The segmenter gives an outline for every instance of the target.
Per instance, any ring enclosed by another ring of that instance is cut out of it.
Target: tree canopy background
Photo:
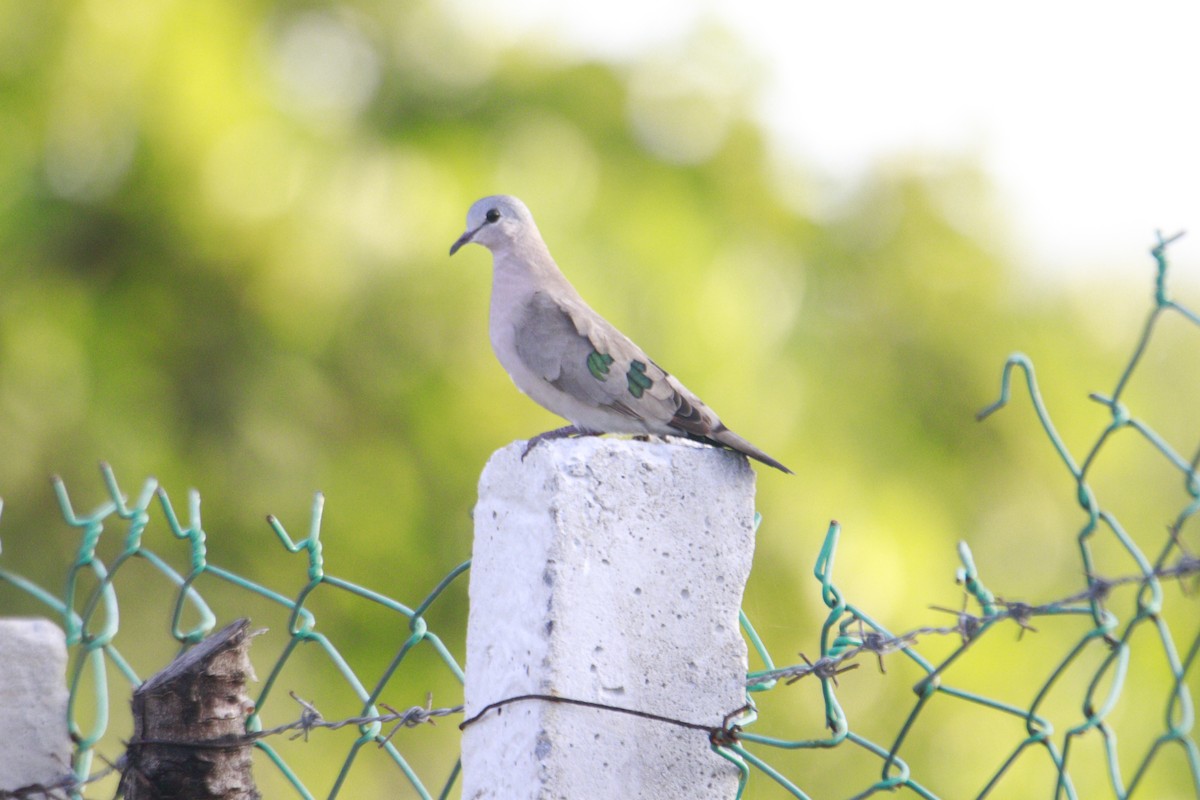
[[[469,554],[476,477],[493,449],[562,423],[517,392],[492,356],[485,331],[491,260],[479,247],[446,258],[473,199],[511,192],[527,201],[560,265],[590,303],[714,406],[733,428],[796,470],[795,478],[759,470],[759,553],[744,607],[774,651],[813,650],[823,610],[810,571],[829,519],[843,523],[840,587],[896,631],[930,621],[929,604],[959,607],[954,543],[968,540],[991,586],[1016,599],[1051,600],[1078,584],[1074,487],[1023,405],[980,425],[973,414],[995,398],[1004,356],[1019,348],[1038,363],[1044,394],[1068,445],[1086,447],[1106,420],[1085,393],[1110,388],[1131,350],[1151,292],[1151,262],[1130,265],[1132,280],[1119,286],[1033,284],[1005,260],[1006,224],[978,170],[960,158],[901,158],[881,164],[836,207],[818,209],[811,170],[776,157],[748,110],[756,79],[754,57],[720,29],[701,27],[676,47],[631,64],[590,62],[535,46],[501,50],[434,3],[143,2],[0,3],[0,488],[7,567],[56,587],[78,544],[60,525],[46,476],[60,474],[79,501],[103,496],[94,464],[105,459],[128,487],[153,474],[178,501],[189,486],[200,490],[213,561],[292,592],[304,576],[283,570],[264,513],[302,530],[314,491],[326,494],[324,543],[331,571],[412,603]],[[943,722],[915,732],[905,758],[949,797],[975,790],[996,747]],[[1179,330],[1156,346],[1136,400],[1171,417],[1180,436],[1193,435],[1179,409],[1196,407],[1195,333]],[[1185,495],[1151,458],[1134,449],[1096,478],[1119,486],[1144,476],[1124,502],[1159,526]],[[850,719],[882,732],[907,710],[909,675],[860,671]],[[360,664],[387,658],[399,637],[346,607],[322,618]],[[971,663],[972,675],[999,692],[1015,662],[1062,649],[1049,632]],[[794,736],[821,734],[816,683],[777,700]],[[838,792],[837,753],[793,755],[817,797]],[[446,770],[457,755],[455,740],[412,732],[401,748]],[[466,613],[465,583],[442,605],[439,630],[459,654]],[[165,629],[149,628],[133,652],[148,666],[173,652]],[[358,796],[383,796],[393,773],[365,768]],[[394,703],[422,702],[427,688],[447,686],[431,663],[428,681]],[[5,613],[44,613],[28,597],[4,594]],[[319,773],[336,756],[310,744],[304,755]],[[1163,787],[1187,785],[1181,773],[1155,775]],[[138,601],[160,625],[150,587]],[[751,797],[773,796],[766,780],[755,780]],[[1040,684],[1014,689],[1025,704]]]

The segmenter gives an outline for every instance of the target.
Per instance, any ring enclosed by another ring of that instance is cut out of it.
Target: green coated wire
[[[1200,327],[1200,316],[1167,297],[1165,248],[1175,239],[1160,238],[1152,253],[1157,267],[1155,302],[1134,351],[1111,396],[1091,395],[1111,410],[1113,419],[1100,433],[1082,463],[1077,462],[1058,433],[1040,393],[1032,361],[1022,353],[1012,354],[1003,365],[999,400],[978,413],[981,420],[1010,403],[1014,372],[1020,370],[1038,422],[1076,484],[1076,499],[1087,517],[1076,537],[1087,583],[1083,608],[1069,601],[1037,608],[1037,614],[1089,614],[1094,622],[1056,666],[1026,709],[944,684],[942,677],[958,657],[999,622],[1010,617],[1009,611],[983,583],[968,545],[960,542],[959,582],[979,606],[979,615],[970,615],[970,634],[959,648],[935,667],[845,599],[832,578],[839,528],[835,522],[830,528],[814,567],[822,599],[830,611],[821,630],[821,658],[854,656],[868,643],[864,625],[877,640],[893,642],[898,650],[921,666],[926,674],[916,685],[917,699],[890,746],[879,746],[848,729],[842,739],[796,740],[740,732],[739,742],[781,748],[842,746],[843,742],[856,744],[882,759],[882,778],[855,797],[906,787],[924,798],[935,796],[910,778],[899,756],[908,735],[929,699],[939,694],[1025,720],[1027,734],[984,782],[979,797],[991,795],[1010,768],[1032,747],[1044,751],[1055,769],[1054,797],[1075,799],[1078,795],[1069,768],[1073,742],[1094,732],[1101,738],[1110,783],[1119,799],[1129,797],[1162,747],[1174,744],[1184,751],[1196,797],[1200,797],[1200,753],[1193,730],[1194,716],[1190,691],[1184,679],[1200,657],[1200,634],[1196,634],[1185,658],[1179,658],[1174,638],[1161,614],[1165,600],[1159,574],[1173,556],[1185,556],[1177,534],[1186,521],[1200,513],[1200,451],[1188,462],[1147,423],[1134,417],[1120,400],[1145,352],[1162,315],[1173,312]],[[1086,477],[1108,439],[1123,427],[1135,431],[1181,473],[1191,500],[1171,525],[1172,535],[1152,563],[1114,515],[1102,507]],[[1147,623],[1153,625],[1173,680],[1165,713],[1166,729],[1135,768],[1127,785],[1122,776],[1116,733],[1108,719],[1125,691],[1134,633]],[[1141,575],[1135,611],[1114,640],[1122,621],[1106,604],[1107,587],[1097,574],[1091,548],[1094,536],[1106,530],[1134,563]],[[1081,720],[1065,729],[1060,747],[1054,740],[1054,727],[1039,711],[1050,692],[1082,654],[1100,645],[1106,654],[1088,682],[1081,701]],[[808,796],[786,777],[740,745],[732,751],[795,797]],[[817,674],[821,678],[829,725],[836,730],[843,722],[832,681],[811,665],[802,674]],[[803,669],[800,664],[779,669],[772,666],[748,675],[751,690],[764,678]],[[769,664],[757,635],[746,634],[764,662]],[[741,797],[750,776],[743,774],[738,784]]]
[[[414,610],[380,593],[325,573],[319,535],[324,498],[315,496],[307,538],[295,542],[276,519],[269,518],[270,529],[288,552],[305,555],[307,582],[293,598],[209,562],[197,491],[188,493],[186,525],[180,520],[166,492],[152,480],[146,482],[132,506],[125,498],[109,465],[101,464],[101,476],[110,498],[87,515],[75,511],[64,484],[56,478],[53,485],[63,519],[80,533],[80,544],[69,568],[62,598],[21,576],[0,568],[0,580],[46,605],[61,619],[74,655],[69,679],[68,726],[76,745],[72,768],[81,783],[91,774],[96,748],[109,730],[110,718],[108,683],[111,664],[132,689],[142,682],[114,644],[121,629],[120,606],[116,589],[124,566],[136,558],[147,563],[174,588],[170,634],[184,646],[196,643],[215,628],[216,617],[196,586],[205,575],[287,608],[289,637],[269,670],[247,724],[247,733],[262,731],[261,717],[284,667],[301,644],[315,644],[362,705],[364,716],[379,716],[375,703],[407,654],[420,645],[429,647],[460,684],[464,673],[450,652],[421,617],[455,580],[467,571],[469,562],[456,566]],[[385,675],[368,691],[332,641],[314,630],[317,618],[304,604],[320,586],[368,600],[406,618],[410,632]],[[328,797],[335,797],[342,788],[362,745],[378,744],[420,798],[435,797],[395,744],[385,738],[380,721],[359,724],[360,735],[346,754]],[[170,536],[186,546],[189,572],[180,575],[159,553],[147,547],[145,533],[150,523],[149,506],[155,498]],[[316,797],[272,744],[260,739],[253,744],[277,770],[300,798]],[[110,523],[125,523],[121,551],[108,563],[98,557],[98,545]],[[78,710],[86,685],[91,724],[86,731],[80,727]],[[437,795],[447,796],[461,769],[457,764]],[[186,628],[182,618],[189,608],[199,620]],[[94,577],[89,592],[82,591],[84,575]],[[74,788],[71,797],[83,798],[81,787]]]

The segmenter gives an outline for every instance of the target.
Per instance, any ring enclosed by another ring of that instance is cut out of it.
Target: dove
[[[535,402],[573,424],[530,438],[525,454],[542,441],[570,436],[589,436],[607,433],[683,437],[738,452],[791,475],[791,470],[725,426],[714,412],[678,380],[649,358],[637,345],[592,309],[560,271],[526,206],[514,196],[498,195],[480,199],[469,208],[466,231],[450,247],[451,256],[469,242],[488,248],[493,258],[493,276],[488,333],[496,356],[517,387]]]

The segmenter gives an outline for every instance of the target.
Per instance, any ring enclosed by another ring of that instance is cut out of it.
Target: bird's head
[[[484,246],[494,252],[511,244],[527,232],[536,232],[536,227],[528,208],[516,197],[505,195],[494,195],[477,200],[469,209],[466,230],[449,249],[451,256],[464,245],[473,242]]]

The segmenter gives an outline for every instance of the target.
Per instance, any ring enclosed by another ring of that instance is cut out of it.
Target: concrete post
[[[0,790],[12,792],[27,787],[55,785],[71,773],[72,746],[67,727],[66,649],[64,633],[56,625],[45,619],[0,618]],[[65,793],[55,792],[36,796],[66,797]]]
[[[725,450],[685,444],[587,438],[542,443],[522,462],[523,441],[494,453],[480,480],[470,585],[465,697],[467,719],[492,703],[523,694],[546,694],[606,704],[713,726],[745,702],[746,646],[739,627],[738,613],[753,554],[754,474],[743,458]],[[638,798],[708,800],[736,795],[737,770],[711,750],[706,733],[605,710],[529,699],[491,711],[463,731],[463,800]]]

